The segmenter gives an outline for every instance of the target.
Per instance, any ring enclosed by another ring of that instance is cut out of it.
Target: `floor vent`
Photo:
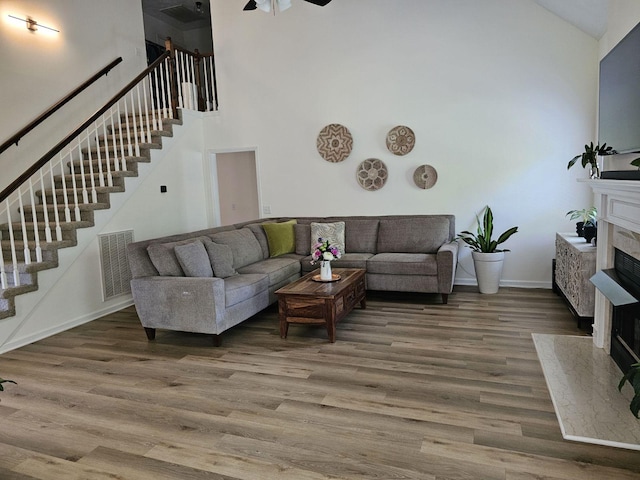
[[[102,274],[103,296],[104,301],[121,295],[130,294],[131,290],[130,284],[131,274],[126,255],[126,246],[133,241],[133,230],[98,235],[100,250],[100,258]]]

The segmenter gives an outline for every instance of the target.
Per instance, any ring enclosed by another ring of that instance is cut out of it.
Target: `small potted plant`
[[[636,418],[640,418],[640,363],[632,364],[629,370],[623,377],[618,385],[618,389],[621,391],[626,381],[628,380],[634,390],[634,394],[635,394],[630,403],[630,409]]]
[[[576,224],[576,232],[579,237],[586,237],[585,232],[585,228],[591,227],[589,234],[593,233],[587,241],[589,242],[595,235],[595,228],[597,224],[597,208],[593,206],[588,209],[576,210],[572,210],[566,213],[570,220],[579,220]]]
[[[568,170],[575,164],[578,159],[581,159],[582,167],[590,166],[590,179],[600,178],[600,169],[597,156],[611,155],[616,153],[611,146],[607,146],[605,142],[601,147],[599,144],[594,147],[593,141],[588,145],[585,144],[585,151],[582,153],[577,155],[570,160],[567,167]]]
[[[320,279],[323,281],[331,281],[333,278],[331,270],[330,262],[335,259],[339,259],[341,257],[341,253],[335,245],[330,244],[329,240],[318,238],[317,242],[313,247],[311,264],[314,264],[319,261],[320,263]]]
[[[497,240],[492,239],[493,231],[493,215],[489,206],[485,206],[482,222],[476,214],[477,230],[476,234],[467,231],[463,231],[456,237],[464,242],[472,249],[472,255],[474,262],[474,266],[480,292],[489,294],[498,292],[504,259],[504,252],[510,251],[507,249],[498,249],[497,247],[508,239],[518,231],[518,227],[511,227],[500,235]]]

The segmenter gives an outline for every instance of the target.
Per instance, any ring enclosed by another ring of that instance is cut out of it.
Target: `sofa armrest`
[[[443,293],[447,294],[452,292],[455,277],[457,262],[459,245],[457,241],[454,241],[444,244],[438,249],[436,259],[437,259],[438,273],[438,285],[439,293]]]
[[[218,325],[224,322],[225,316],[225,295],[224,280],[216,277],[180,277],[155,276],[131,279],[132,294],[138,315],[143,326],[147,328],[159,328],[172,330],[213,334],[219,334]]]

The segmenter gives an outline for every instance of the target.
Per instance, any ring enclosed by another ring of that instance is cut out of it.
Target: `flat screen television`
[[[640,24],[638,24],[601,60],[599,74],[599,129],[598,139],[600,144],[605,142],[614,148],[617,153],[629,153],[640,152]]]

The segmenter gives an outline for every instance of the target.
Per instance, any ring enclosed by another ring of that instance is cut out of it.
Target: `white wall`
[[[242,11],[243,1],[214,0],[212,12],[221,115],[205,122],[207,148],[237,148],[256,144],[263,204],[270,204],[273,216],[304,215],[455,213],[458,231],[474,227],[474,214],[488,204],[493,208],[499,231],[518,224],[520,231],[505,245],[512,250],[507,259],[503,279],[509,285],[550,287],[555,232],[574,229],[565,212],[592,204],[588,188],[575,182],[588,174],[582,169],[565,170],[567,163],[595,133],[598,42],[529,0],[361,0],[335,1],[323,8],[297,1],[290,10],[278,15]],[[342,163],[330,165],[316,151],[316,136],[324,125],[336,122],[349,127],[355,141],[352,155]],[[381,158],[390,170],[387,185],[375,193],[361,189],[354,178],[358,163],[370,157]],[[416,148],[406,157],[395,157],[384,147],[387,130],[398,124],[410,125],[417,137]],[[426,162],[437,169],[439,182],[430,190],[421,190],[412,183],[413,170]],[[462,251],[457,283],[474,283],[469,248]]]
[[[119,56],[123,57],[123,62],[57,113],[42,126],[0,156],[0,189],[4,188],[83,120],[104,104],[104,99],[112,96],[138,74],[146,65],[141,3],[128,0],[114,0],[107,2],[80,0],[1,0],[0,8],[0,103],[2,110],[0,117],[0,144],[5,141],[42,112]],[[30,16],[40,23],[59,29],[59,34],[48,35],[44,30],[34,33],[29,32],[24,25],[15,26],[7,15]]]

